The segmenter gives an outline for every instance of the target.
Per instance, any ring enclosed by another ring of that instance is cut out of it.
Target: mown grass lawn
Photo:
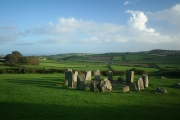
[[[156,77],[149,76],[150,82],[150,86],[147,88],[139,92],[135,92],[132,85],[130,93],[122,93],[121,85],[110,93],[100,93],[97,91],[93,93],[88,90],[84,91],[79,91],[74,89],[63,87],[64,79],[64,74],[0,74],[0,119],[3,120],[65,120],[69,119],[80,120],[98,120],[102,119],[109,120],[130,120],[128,119],[151,120],[157,119],[170,120],[168,119],[178,120],[180,117],[179,110],[180,112],[180,90],[178,89],[172,88],[172,85],[180,81],[179,79],[169,79],[161,80]],[[167,89],[169,93],[165,94],[155,93],[154,91],[158,87],[162,87]]]

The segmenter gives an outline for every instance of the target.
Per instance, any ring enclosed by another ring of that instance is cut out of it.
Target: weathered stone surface
[[[69,71],[68,74],[68,87],[72,87],[73,85],[73,75],[72,71]]]
[[[175,88],[180,88],[180,83],[177,83],[172,86]]]
[[[144,83],[142,78],[139,78],[140,88],[142,91],[144,88]]]
[[[96,85],[94,81],[91,81],[90,90],[92,92],[94,92],[96,87]]]
[[[72,69],[67,69],[69,70],[65,71],[65,80],[68,80],[69,76],[69,72],[72,72]]]
[[[76,88],[79,90],[85,90],[86,86],[85,81],[85,76],[82,72],[82,74],[78,74],[77,84]]]
[[[142,77],[145,89],[146,87],[147,89],[149,82],[148,75],[147,74],[143,74]]]
[[[65,73],[65,82],[66,80],[65,85],[68,85],[68,87],[72,87],[73,86],[72,75],[72,69],[68,69]]]
[[[143,80],[141,77],[139,77],[136,82],[135,85],[135,89],[139,91],[143,89],[144,89],[144,85]]]
[[[97,70],[95,71],[94,72],[94,80],[96,80],[100,81],[100,72],[101,71]]]
[[[76,70],[73,74],[73,82],[77,82],[77,78],[78,72]]]
[[[92,74],[91,71],[86,71],[85,78],[85,80],[91,81]]]
[[[124,88],[123,86],[123,93],[127,92],[131,91],[130,90],[129,86],[125,86]]]
[[[98,85],[98,88],[100,92],[108,92],[112,90],[112,86],[110,81],[106,78],[102,80],[101,80]]]
[[[126,74],[126,83],[128,84],[133,83],[134,77],[134,71],[128,71]]]
[[[64,82],[65,86],[68,86],[68,80],[65,80],[65,84]]]
[[[164,88],[162,88],[158,87],[155,91],[155,92],[162,93],[167,93],[167,90]]]
[[[112,81],[113,79],[113,72],[111,71],[109,71],[108,78],[108,80]]]

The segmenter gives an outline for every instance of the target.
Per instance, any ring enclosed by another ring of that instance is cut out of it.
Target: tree
[[[22,54],[21,53],[17,51],[13,51],[12,54],[7,54],[5,57],[5,64],[7,65],[14,66],[20,63],[22,56]]]
[[[12,54],[19,58],[23,56],[22,55],[19,51],[13,51]]]
[[[40,63],[38,57],[33,56],[29,56],[27,57],[22,57],[22,62],[23,64],[34,65],[38,65]]]
[[[25,64],[32,65],[38,65],[40,63],[38,57],[32,56],[23,57],[21,53],[18,51],[13,51],[12,54],[7,54],[5,57],[5,64],[7,65],[14,66],[23,64],[27,65]]]

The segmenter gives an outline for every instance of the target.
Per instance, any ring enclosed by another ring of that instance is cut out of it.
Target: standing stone
[[[73,82],[77,82],[77,78],[78,72],[76,70],[73,74]]]
[[[68,73],[68,87],[73,87],[73,73],[74,72],[70,71]]]
[[[108,78],[111,82],[113,79],[113,72],[111,71],[109,71]]]
[[[123,94],[125,92],[129,92],[130,91],[129,86],[125,86],[124,88],[123,86]]]
[[[100,81],[100,72],[101,71],[97,70],[95,71],[94,72],[94,80],[96,80]]]
[[[106,77],[105,79],[101,80],[98,85],[98,88],[100,92],[108,92],[112,90],[112,86],[110,82]]]
[[[128,84],[133,83],[134,77],[134,71],[128,71],[126,74],[126,83]]]
[[[91,82],[91,75],[92,77],[91,71],[86,71],[85,80],[90,80]]]
[[[144,83],[142,78],[140,76],[139,81],[140,85],[140,89],[143,90],[144,88]]]
[[[143,74],[142,77],[145,89],[146,88],[147,88],[149,83],[148,76],[147,74]]]
[[[91,82],[91,75],[92,77],[91,71],[86,71],[85,76],[85,84],[87,85],[88,83],[88,86]]]
[[[96,85],[94,81],[91,81],[90,90],[92,92],[94,92],[96,87]]]
[[[70,86],[68,87],[72,87],[72,69],[67,69],[69,70],[65,71],[65,85]]]
[[[141,77],[139,77],[136,82],[135,85],[135,89],[139,91],[143,89],[144,89],[144,85],[143,80]]]
[[[135,84],[135,90],[140,91],[140,84],[139,79],[138,79]]]
[[[85,76],[82,72],[82,74],[78,74],[77,85],[77,89],[80,90],[85,90],[86,87],[85,82]]]

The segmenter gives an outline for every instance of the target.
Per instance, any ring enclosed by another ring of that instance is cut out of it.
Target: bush
[[[39,63],[40,63],[38,58],[34,56],[30,56],[26,57],[22,57],[21,60],[21,64],[32,65],[39,65]]]
[[[21,67],[19,68],[8,68],[0,69],[0,74],[8,74],[6,73],[13,74],[26,74],[31,73],[46,74],[59,73],[63,73],[66,71],[63,69],[52,69],[38,68],[33,68]]]

